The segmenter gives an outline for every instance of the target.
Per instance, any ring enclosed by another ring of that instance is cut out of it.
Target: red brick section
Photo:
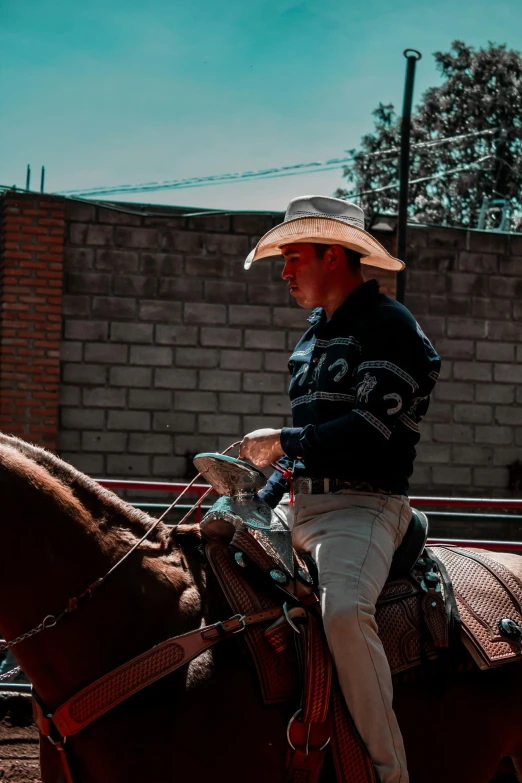
[[[59,390],[64,230],[65,225],[63,200],[52,196],[6,191],[0,201],[0,430],[50,449],[55,449],[58,430],[58,394]]]

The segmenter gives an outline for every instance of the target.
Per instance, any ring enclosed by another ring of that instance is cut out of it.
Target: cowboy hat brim
[[[345,220],[325,217],[310,217],[306,216],[288,220],[269,230],[259,241],[256,247],[248,256],[244,264],[245,269],[249,269],[252,264],[258,259],[282,254],[281,248],[285,245],[296,243],[315,243],[344,246],[361,254],[361,263],[392,271],[401,271],[406,266],[403,262],[395,258],[371,235],[363,229],[349,224]]]

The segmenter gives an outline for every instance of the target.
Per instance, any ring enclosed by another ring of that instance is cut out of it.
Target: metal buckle
[[[287,741],[292,750],[296,751],[296,749],[292,742],[290,738],[290,733],[291,727],[295,719],[299,717],[303,712],[302,708],[299,708],[290,719],[288,723],[286,731]]]
[[[292,742],[290,738],[290,731],[293,723],[295,719],[299,717],[303,713],[303,709],[299,708],[292,717],[291,717],[287,726],[286,737],[287,735],[287,741],[291,749],[295,751],[296,749]],[[309,739],[311,728],[310,722],[308,725],[307,740],[305,748],[305,757],[308,758],[309,752]],[[331,740],[331,736],[326,741],[319,749],[319,751],[323,751],[327,747]]]
[[[241,622],[241,626],[235,630],[227,632],[233,635],[240,633],[246,630],[246,627],[245,616],[239,613],[228,619],[233,620],[237,619]]]
[[[46,728],[46,731],[43,731],[43,735],[49,740],[49,742],[59,750],[63,750],[63,746],[67,740],[67,736],[62,737],[59,733],[54,724],[52,720],[53,716],[50,712],[43,719],[42,729]],[[53,729],[54,729],[59,738],[59,739],[54,740],[51,734]]]

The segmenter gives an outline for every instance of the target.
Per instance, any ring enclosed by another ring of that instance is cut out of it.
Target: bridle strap
[[[101,577],[96,580],[79,595],[68,599],[66,606],[59,612],[53,615],[47,615],[39,625],[9,641],[0,638],[0,653],[5,651],[49,628],[53,627],[68,614],[76,610],[85,598],[92,598],[94,593],[108,578],[150,535],[171,510],[175,507],[202,474],[198,473],[173,502],[147,530],[143,536]],[[210,487],[185,515],[179,524],[185,521],[194,510],[199,507],[205,498],[212,492],[214,488]],[[241,443],[239,441],[232,444],[220,454],[224,455]]]
[[[35,722],[42,734],[56,745],[56,731],[60,741],[77,733],[101,716],[134,694],[163,677],[178,669],[217,643],[245,630],[249,626],[259,623],[276,620],[283,615],[283,606],[247,615],[237,614],[225,621],[216,623],[167,640],[139,655],[87,686],[47,716],[40,700],[36,696],[34,711]]]
[[[33,718],[42,736],[45,736],[52,744],[58,753],[64,776],[65,783],[74,783],[65,748],[65,740],[62,738],[55,739],[56,733],[53,729],[52,723],[48,715],[45,714],[44,707],[33,688],[32,699],[32,706]]]

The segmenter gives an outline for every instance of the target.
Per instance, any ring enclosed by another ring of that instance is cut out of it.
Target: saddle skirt
[[[522,582],[516,573],[495,558],[494,554],[486,551],[445,546],[434,546],[431,551],[441,561],[450,577],[460,617],[462,632],[462,640],[476,664],[483,670],[513,661],[519,661],[522,657]]]
[[[522,582],[514,572],[483,551],[442,546],[435,546],[425,551],[409,573],[386,583],[376,607],[376,620],[379,633],[393,676],[440,656],[441,649],[449,646],[451,625],[457,625],[462,642],[476,664],[485,669],[522,659],[522,635],[510,635],[502,630],[502,623],[522,628]],[[222,540],[207,543],[207,556],[233,610],[249,612],[281,604],[284,598],[285,585],[273,580],[283,576],[281,563],[265,535],[240,525],[229,543]],[[290,698],[297,685],[291,645],[286,637],[292,633],[287,623],[271,633],[255,627],[246,634],[259,675],[265,703],[272,703]],[[297,572],[311,582],[304,562],[294,553]],[[271,577],[264,581],[250,578],[252,568]],[[434,563],[438,564],[438,578],[434,585],[426,584],[433,573]],[[450,613],[452,599],[459,612]],[[290,581],[287,573],[282,581]]]

